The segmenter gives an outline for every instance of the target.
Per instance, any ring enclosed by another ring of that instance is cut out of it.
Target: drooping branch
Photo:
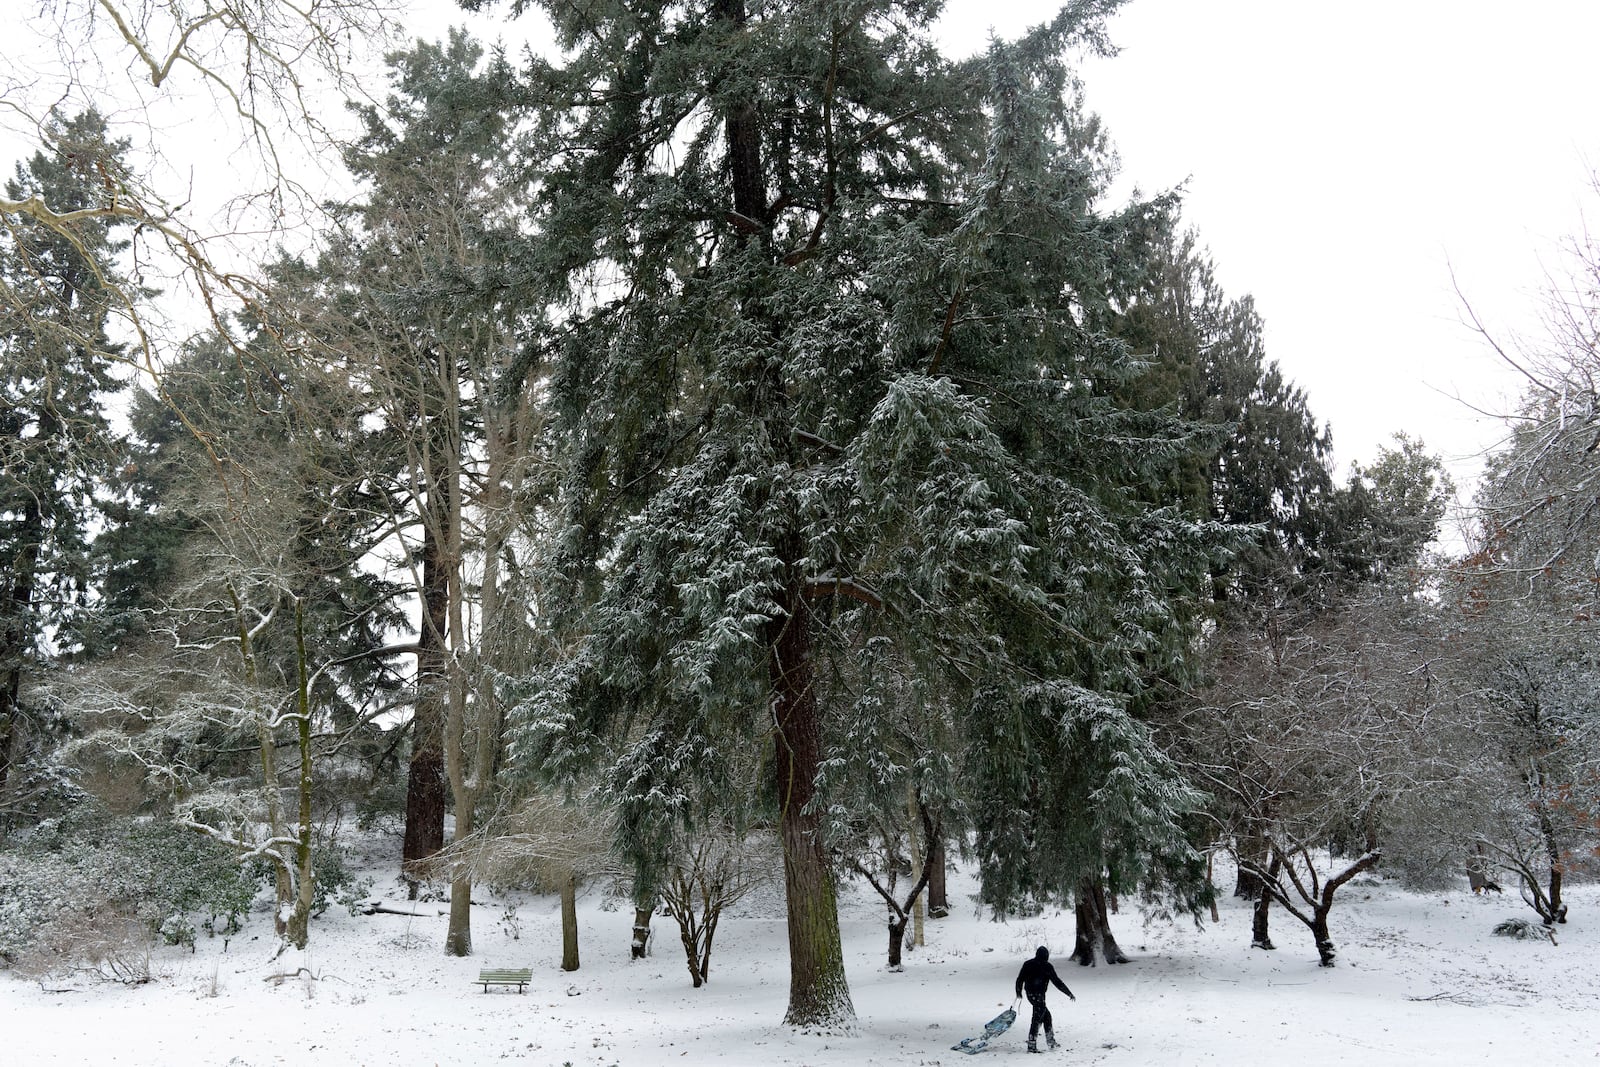
[[[804,590],[804,597],[809,600],[818,600],[837,595],[848,597],[875,609],[881,610],[884,606],[883,598],[870,586],[847,577],[822,576],[806,583]]]

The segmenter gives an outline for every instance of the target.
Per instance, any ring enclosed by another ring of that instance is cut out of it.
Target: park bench
[[[531,980],[531,969],[486,969],[481,970],[476,982],[483,985],[483,991],[487,993],[491,985],[516,985],[519,994],[523,993]]]

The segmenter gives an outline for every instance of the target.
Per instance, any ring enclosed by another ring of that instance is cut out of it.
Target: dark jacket
[[[1037,996],[1042,998],[1051,983],[1070,997],[1074,996],[1059,978],[1052,964],[1048,962],[1048,949],[1042,946],[1036,951],[1036,956],[1023,964],[1016,979],[1016,996],[1021,997],[1026,993],[1030,1000]]]

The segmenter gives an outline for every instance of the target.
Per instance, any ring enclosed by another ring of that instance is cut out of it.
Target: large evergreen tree
[[[321,262],[325,299],[307,310],[328,353],[340,362],[377,428],[367,459],[369,484],[401,554],[391,564],[408,580],[419,607],[415,646],[417,668],[403,861],[413,877],[443,845],[446,799],[453,800],[457,843],[473,835],[475,807],[487,796],[499,745],[499,715],[489,675],[505,666],[525,611],[501,591],[515,569],[513,500],[519,497],[531,405],[519,389],[503,389],[504,368],[514,359],[515,298],[503,288],[484,284],[491,242],[505,243],[506,220],[519,190],[496,183],[493,172],[507,132],[512,70],[501,55],[489,57],[459,31],[441,44],[421,43],[389,57],[394,91],[381,106],[359,107],[363,133],[346,152],[347,167],[370,188],[347,208]],[[469,953],[471,880],[459,863],[453,870],[450,952]]]
[[[0,234],[0,794],[11,785],[31,733],[37,733],[41,710],[28,702],[26,680],[51,655],[70,652],[80,644],[85,612],[92,602],[89,540],[123,447],[105,419],[103,404],[123,386],[114,372],[119,346],[107,333],[114,307],[127,297],[115,261],[123,245],[111,218],[97,212],[116,200],[125,143],[108,140],[104,118],[92,110],[71,118],[56,117],[44,130],[49,144],[30,158],[5,185],[5,198],[16,202],[39,196],[70,221],[50,229],[25,216],[6,215]]]
[[[1192,446],[1169,416],[1120,405],[1116,387],[1141,368],[1109,330],[1116,307],[1138,287],[1147,241],[1165,228],[1166,203],[1136,203],[1112,215],[1095,208],[1109,167],[1098,126],[1081,109],[1065,52],[1096,45],[1113,2],[1076,2],[1019,41],[963,63],[941,58],[927,38],[937,4],[712,1],[545,6],[569,59],[532,70],[538,158],[537,234],[510,279],[550,304],[528,323],[528,369],[544,376],[566,462],[558,494],[565,533],[553,570],[569,579],[551,603],[572,654],[533,683],[519,711],[518,763],[555,771],[608,761],[626,847],[648,864],[674,823],[715,802],[732,746],[768,746],[768,795],[782,835],[791,955],[790,1024],[828,1026],[851,1018],[819,790],[851,713],[822,699],[829,672],[880,639],[940,694],[972,809],[988,899],[1004,910],[1026,896],[1066,896],[1113,865],[1126,885],[1180,870],[1189,854],[1176,820],[1192,799],[1126,709],[1156,658],[1182,647],[1184,618],[1171,599],[1205,563],[1202,529],[1176,509],[1151,508],[1132,489]]]

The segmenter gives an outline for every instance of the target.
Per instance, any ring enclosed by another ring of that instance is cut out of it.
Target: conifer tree
[[[487,245],[503,238],[518,189],[497,183],[494,173],[508,128],[511,67],[457,31],[445,43],[423,43],[389,57],[393,90],[382,106],[358,107],[363,133],[345,154],[347,167],[370,188],[342,212],[345,221],[321,261],[328,297],[311,315],[327,351],[341,362],[379,427],[368,471],[404,553],[398,564],[420,605],[415,644],[417,670],[403,858],[410,875],[444,845],[446,800],[453,800],[457,843],[474,834],[476,806],[488,796],[500,744],[500,716],[490,676],[505,668],[525,610],[513,597],[501,597],[514,526],[512,499],[519,495],[532,405],[520,389],[501,389],[504,368],[515,356],[513,328],[518,301],[483,276],[491,261]],[[459,863],[454,869],[447,952],[469,954],[471,878]]]
[[[31,733],[38,733],[40,709],[28,703],[26,681],[48,659],[81,646],[86,612],[92,601],[90,535],[120,461],[122,444],[105,419],[103,404],[124,385],[113,371],[120,347],[107,333],[112,310],[125,295],[115,259],[124,244],[112,219],[95,211],[116,199],[125,143],[108,140],[104,118],[92,110],[68,119],[56,115],[44,130],[48,145],[18,167],[3,192],[11,202],[41,196],[72,223],[49,229],[26,216],[5,215],[0,233],[0,793],[12,782]]]
[[[1110,167],[1097,123],[1082,111],[1067,53],[1102,44],[1102,21],[1117,3],[1080,0],[1018,41],[962,63],[940,57],[927,36],[936,4],[712,0],[688,5],[651,0],[625,5],[544,5],[568,58],[531,71],[537,157],[536,238],[507,270],[550,306],[526,321],[528,368],[548,389],[564,470],[558,491],[563,536],[551,569],[566,582],[546,604],[570,654],[526,685],[513,757],[525,772],[558,773],[606,763],[625,848],[642,866],[660,858],[673,825],[703,818],[730,783],[724,751],[764,747],[784,860],[791,966],[788,1024],[846,1025],[854,1014],[845,980],[825,826],[828,778],[851,715],[889,704],[838,702],[829,677],[884,640],[949,710],[948,744],[955,790],[969,798],[987,898],[1002,911],[1029,897],[1062,898],[1112,865],[1126,885],[1160,885],[1193,865],[1178,819],[1195,801],[1128,710],[1156,660],[1183,647],[1188,613],[1173,601],[1206,567],[1209,531],[1175,508],[1150,507],[1135,488],[1197,443],[1169,414],[1120,404],[1116,388],[1142,369],[1110,327],[1141,281],[1150,241],[1166,229],[1169,202],[1137,202],[1110,214],[1096,208]]]

